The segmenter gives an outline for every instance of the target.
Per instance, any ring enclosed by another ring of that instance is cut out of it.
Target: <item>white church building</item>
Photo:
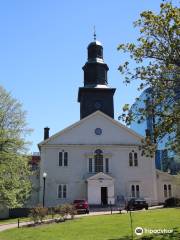
[[[44,184],[43,173],[47,173],[45,184],[45,206],[55,206],[66,202],[71,203],[76,199],[86,199],[90,205],[99,205],[116,204],[121,199],[128,199],[132,197],[144,198],[148,201],[149,205],[157,204],[172,196],[176,197],[180,196],[180,187],[175,176],[169,174],[155,169],[155,159],[142,155],[139,146],[143,137],[120,123],[114,119],[114,111],[113,96],[116,89],[109,87],[107,79],[108,66],[104,63],[103,56],[103,48],[100,42],[95,40],[88,45],[88,58],[86,63],[83,67],[84,75],[84,86],[79,88],[78,101],[80,104],[80,120],[72,125],[60,131],[53,136],[49,136],[49,128],[44,128],[44,141],[38,144],[40,151],[40,180],[39,203],[43,201]]]

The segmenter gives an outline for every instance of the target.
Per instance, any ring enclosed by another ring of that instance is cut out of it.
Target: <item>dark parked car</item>
[[[139,210],[144,209],[148,210],[148,202],[147,204],[146,200],[142,199],[138,199],[134,198],[132,199],[130,199],[127,204],[126,207],[126,209],[127,211],[132,210]]]
[[[78,211],[76,212],[84,212],[88,214],[89,214],[89,206],[87,201],[82,199],[80,200],[74,200],[73,205],[74,205],[76,210]]]

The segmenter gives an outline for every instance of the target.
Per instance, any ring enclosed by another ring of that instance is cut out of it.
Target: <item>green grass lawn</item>
[[[26,227],[24,228],[7,230],[3,232],[0,232],[0,240],[66,240],[126,240],[130,239],[131,233],[130,227],[129,214],[115,214],[111,215],[91,216],[73,220],[69,220],[63,223],[56,223],[34,227]],[[176,229],[175,237],[167,235],[160,236],[153,238],[154,239],[175,239],[173,240],[180,239],[180,209],[161,209],[157,210],[153,210],[137,212],[132,212],[133,222],[133,230],[137,227],[141,227],[153,229]],[[143,239],[152,239],[147,237]],[[139,237],[136,239],[140,239]]]

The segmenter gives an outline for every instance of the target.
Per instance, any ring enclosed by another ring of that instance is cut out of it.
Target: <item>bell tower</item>
[[[103,54],[103,48],[102,44],[94,38],[94,41],[89,44],[87,49],[88,51],[88,57],[87,61],[83,67],[84,75],[84,87],[79,88],[78,98],[78,102],[80,102],[80,119],[81,119],[89,115],[98,110],[99,110],[113,118],[114,118],[114,109],[113,96],[115,92],[116,88],[111,88],[108,86],[107,73],[109,69],[106,63],[104,63]]]

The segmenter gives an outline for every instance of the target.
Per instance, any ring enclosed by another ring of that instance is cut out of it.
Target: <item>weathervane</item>
[[[96,30],[94,25],[94,32],[93,37],[94,35],[94,41],[96,41]]]

